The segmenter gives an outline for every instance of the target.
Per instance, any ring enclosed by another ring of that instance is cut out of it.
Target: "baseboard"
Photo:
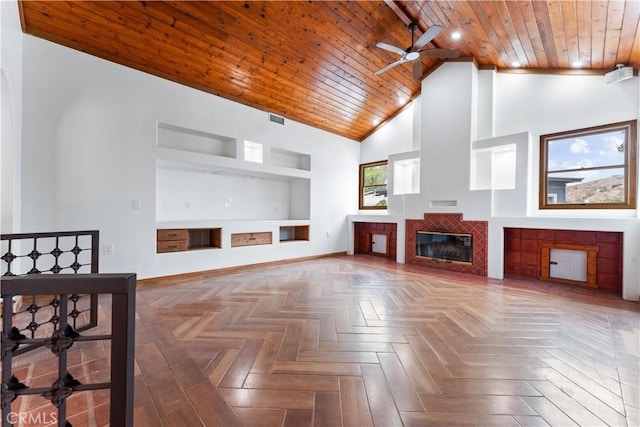
[[[193,272],[184,273],[173,275],[153,277],[152,278],[138,279],[137,282],[138,286],[174,284],[181,281],[188,281],[213,275],[217,275],[233,273],[250,269],[255,269],[306,261],[322,258],[347,255],[346,251],[319,255],[294,258],[237,266]]]

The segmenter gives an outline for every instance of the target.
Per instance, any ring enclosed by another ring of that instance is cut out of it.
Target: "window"
[[[636,172],[637,120],[540,136],[541,155],[540,186],[540,209],[636,209]]]
[[[359,205],[360,209],[387,209],[387,180],[388,174],[387,161],[379,161],[360,165],[360,190]]]

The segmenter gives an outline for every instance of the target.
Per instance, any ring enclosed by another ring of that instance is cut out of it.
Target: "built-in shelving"
[[[309,241],[311,174],[311,155],[268,144],[158,122],[158,138],[156,150],[156,203],[157,252],[190,252],[199,249],[221,248],[222,252],[244,246],[277,245],[284,242]]]
[[[158,145],[156,149],[156,220],[160,222],[174,221],[213,220],[310,220],[311,162],[310,155],[239,138],[235,138],[163,123],[158,123]]]
[[[309,241],[309,225],[298,225],[296,226],[281,226],[279,230],[279,236],[280,242],[299,241]]]
[[[167,148],[196,153],[229,158],[236,158],[237,148],[236,140],[232,138],[201,131],[164,123],[158,123],[157,136],[157,146]]]
[[[157,229],[157,253],[178,252],[203,249],[221,248],[221,228],[208,228],[188,229]]]
[[[420,153],[417,151],[411,152],[401,153],[390,155],[388,163],[391,169],[390,169],[392,180],[392,195],[418,194],[420,190]]]
[[[156,151],[156,155],[159,167],[166,167],[195,170],[214,173],[230,174],[286,180],[299,179],[310,179],[311,175],[310,171],[302,169],[291,168],[275,165],[268,165],[261,163],[250,161],[240,160],[224,156],[214,155],[166,147],[158,147]]]
[[[269,153],[269,162],[272,166],[305,171],[311,171],[311,160],[310,155],[283,149],[272,147]]]

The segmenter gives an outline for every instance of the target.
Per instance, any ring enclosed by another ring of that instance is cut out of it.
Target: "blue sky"
[[[624,164],[624,153],[618,151],[617,146],[624,142],[624,130],[617,130],[611,132],[593,135],[584,135],[562,139],[553,140],[549,143],[548,150],[549,161],[548,166],[549,171],[559,170],[622,165]],[[554,174],[554,176],[575,177],[584,178],[584,181],[590,181],[614,175],[623,173],[622,168],[590,171],[578,171]]]

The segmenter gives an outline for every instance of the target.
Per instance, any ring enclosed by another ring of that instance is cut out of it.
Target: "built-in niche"
[[[470,191],[491,191],[492,216],[526,216],[531,214],[532,168],[532,136],[527,132],[521,133],[513,134],[473,141],[470,155],[469,186]]]
[[[600,231],[520,228],[505,227],[503,232],[504,242],[504,276],[519,277],[558,281],[563,281],[564,277],[553,277],[554,273],[550,271],[553,262],[558,262],[551,255],[551,248],[585,251],[586,280],[572,280],[570,277],[567,283],[593,287],[622,295],[623,264],[623,232]]]
[[[416,196],[420,193],[420,175],[421,163],[419,151],[405,152],[388,155],[388,198],[387,213],[391,215],[404,215],[407,201]]]
[[[393,195],[414,194],[419,193],[420,189],[420,158],[410,158],[410,159],[393,160]]]
[[[279,238],[280,242],[303,241],[309,241],[309,225],[299,225],[297,226],[281,226],[279,229]]]
[[[244,141],[244,160],[253,162],[258,163],[264,163],[263,149],[263,145],[262,144],[250,141]]]
[[[295,152],[288,150],[275,147],[271,147],[269,151],[269,164],[275,167],[279,167],[309,171],[311,170],[311,156],[307,154]]]
[[[196,153],[231,158],[235,158],[237,150],[236,144],[236,140],[232,138],[170,124],[162,123],[158,123],[157,130],[157,143],[158,147],[178,150]]]
[[[354,222],[354,254],[368,254],[382,256],[394,261],[397,260],[397,223]]]
[[[197,228],[195,229],[158,229],[156,235],[156,243],[157,253],[178,252],[204,249],[221,248],[221,228]]]
[[[291,151],[255,142],[242,140],[168,124],[159,123],[156,176],[156,221],[161,222],[216,220],[310,220],[310,176],[311,162],[308,154]]]

